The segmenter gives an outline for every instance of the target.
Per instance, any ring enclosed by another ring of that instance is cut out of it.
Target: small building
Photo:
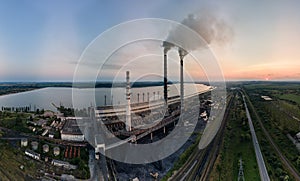
[[[78,125],[76,120],[74,119],[67,119],[61,131],[61,138],[62,140],[73,141],[84,141],[85,138],[80,129]]]
[[[60,181],[71,181],[76,180],[74,176],[72,175],[62,174],[60,179],[62,180]]]
[[[77,169],[77,166],[75,165],[73,165],[68,162],[63,161],[59,160],[57,160],[53,159],[51,163],[55,166],[62,167],[66,169]]]
[[[28,146],[28,142],[27,138],[22,138],[21,141],[21,147],[27,147]]]
[[[41,157],[40,154],[37,153],[31,150],[27,149],[25,151],[25,155],[26,155],[37,160],[40,160]]]
[[[42,127],[46,126],[46,125],[48,121],[44,119],[39,119],[41,120],[38,120],[36,124],[38,125],[36,126],[41,126]]]
[[[48,137],[53,139],[55,135],[55,133],[50,131],[48,135]]]
[[[47,129],[45,129],[42,134],[42,136],[46,136],[44,135],[48,134],[49,130]]]
[[[271,100],[273,99],[268,96],[262,96],[260,97],[266,101],[273,101]]]

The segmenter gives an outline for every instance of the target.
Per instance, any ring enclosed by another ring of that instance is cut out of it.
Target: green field
[[[280,95],[279,98],[282,99],[296,102],[299,106],[300,104],[300,96],[299,95],[291,94],[282,94],[284,95]]]
[[[22,181],[20,180],[30,179],[29,175],[36,177],[40,174],[36,171],[40,168],[42,168],[40,163],[37,162],[31,159],[29,159],[23,156],[24,154],[25,153],[19,151],[19,150],[13,148],[7,143],[3,141],[0,141],[0,171],[0,180],[15,180]],[[25,169],[20,169],[21,164],[22,166],[23,164],[24,168]]]
[[[243,82],[243,87],[249,90],[299,90],[300,88],[300,83],[298,82]]]
[[[229,180],[238,180],[239,159],[241,158],[243,162],[243,166],[244,170],[245,180],[249,180],[253,181],[260,180],[257,163],[256,162],[255,152],[253,146],[250,132],[244,109],[240,97],[234,99],[235,104],[231,107],[228,121],[226,127],[225,134],[221,149],[218,157],[215,164],[212,172],[210,176],[210,181]]]
[[[250,113],[252,117],[257,136],[260,143],[263,155],[264,155],[270,178],[273,180],[283,180],[289,178],[288,180],[293,180],[295,179],[288,174],[288,170],[286,167],[281,161],[279,156],[272,146],[264,133],[261,128],[259,121],[261,121],[263,126],[267,131],[270,136],[280,150],[283,155],[290,161],[293,167],[299,170],[300,166],[298,159],[299,157],[299,153],[294,144],[288,139],[287,135],[288,133],[294,136],[299,130],[299,124],[297,120],[293,119],[293,112],[300,109],[296,105],[289,101],[282,100],[266,101],[262,100],[259,95],[266,94],[274,97],[278,97],[278,95],[284,95],[288,91],[292,91],[287,87],[284,89],[272,89],[268,90],[264,89],[250,89],[246,90],[247,94],[248,94],[251,101],[252,102],[248,101]],[[297,94],[297,90],[291,90],[296,94]],[[277,92],[274,94],[272,93]]]

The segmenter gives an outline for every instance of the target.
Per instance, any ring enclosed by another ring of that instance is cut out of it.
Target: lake
[[[51,87],[24,92],[0,96],[0,107],[16,107],[31,106],[32,111],[36,108],[41,109],[56,111],[56,108],[52,104],[52,103],[58,106],[62,105],[66,107],[73,107],[72,94],[72,90],[76,100],[76,108],[86,108],[90,106],[92,102],[91,95],[95,101],[97,106],[101,106],[105,105],[105,96],[106,98],[106,105],[117,104],[125,104],[125,88],[98,88],[94,89],[90,88],[83,89],[75,88],[68,88]],[[148,93],[149,95],[149,100],[163,99],[163,86],[152,86],[154,87],[131,88],[131,102],[144,102],[148,101]],[[185,84],[184,91],[185,95],[189,95],[194,93],[197,91],[205,91],[210,89],[210,87],[202,84]],[[179,95],[179,84],[174,84],[168,86],[169,97]]]

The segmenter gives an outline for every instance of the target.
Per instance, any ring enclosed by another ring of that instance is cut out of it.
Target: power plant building
[[[68,119],[67,121],[66,119],[65,125],[64,125],[62,130],[61,131],[61,138],[62,140],[73,141],[84,141],[85,139],[84,135],[81,131],[78,125],[76,120],[74,119]]]

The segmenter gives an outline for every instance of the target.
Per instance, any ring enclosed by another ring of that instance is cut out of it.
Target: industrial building
[[[25,151],[25,155],[26,155],[37,160],[40,160],[41,157],[40,154],[37,153],[31,150],[27,149]]]
[[[61,131],[61,138],[62,140],[73,141],[83,141],[85,140],[84,135],[81,131],[78,125],[76,120],[74,119],[68,119],[64,121],[66,122],[65,123],[62,130]]]
[[[66,169],[77,169],[77,166],[75,165],[73,165],[68,162],[63,161],[59,160],[57,160],[53,159],[51,163],[55,166],[62,167]]]

